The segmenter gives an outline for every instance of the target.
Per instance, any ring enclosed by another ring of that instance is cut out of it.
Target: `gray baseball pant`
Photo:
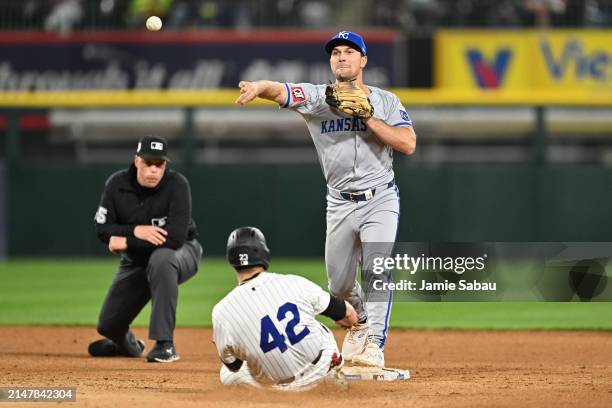
[[[384,271],[381,275],[372,276],[372,265],[374,257],[386,257],[391,256],[396,237],[399,220],[399,189],[394,185],[390,187],[384,186],[377,188],[373,198],[368,201],[354,202],[346,200],[336,190],[328,189],[327,202],[327,231],[325,256],[329,287],[331,293],[351,303],[362,319],[367,316],[371,329],[371,333],[368,340],[376,343],[383,349],[386,341],[392,300],[391,291],[376,291],[374,297],[372,291],[366,290],[365,296],[359,283],[356,279],[358,267],[361,267],[362,282],[371,282],[374,278],[389,282],[391,278],[390,271]]]
[[[100,313],[97,329],[100,334],[112,340],[119,345],[126,341],[125,337],[131,338],[130,325],[147,303],[152,299],[152,306],[150,319],[149,334],[149,339],[172,341],[176,318],[176,311],[178,296],[178,285],[186,281],[195,275],[198,269],[202,253],[202,246],[194,239],[186,242],[180,249],[160,248],[153,251],[146,265],[137,264],[127,255],[122,255],[118,270],[107,294]]]

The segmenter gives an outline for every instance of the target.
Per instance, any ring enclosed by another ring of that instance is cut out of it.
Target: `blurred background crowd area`
[[[431,30],[442,27],[506,27],[510,28],[555,27],[565,28],[582,27],[612,27],[612,0],[377,0],[330,1],[314,0],[67,0],[2,0],[0,10],[0,30],[39,30],[62,32],[116,29],[141,29],[146,18],[151,15],[160,16],[164,21],[165,27],[173,30],[223,28],[246,30],[261,28],[324,28],[342,25],[354,27],[381,27],[407,31]]]
[[[368,46],[368,65],[363,77],[366,84],[398,92],[419,136],[415,155],[393,157],[396,180],[403,196],[399,240],[434,242],[522,241],[543,242],[611,241],[608,219],[612,217],[612,29],[612,0],[383,0],[375,1],[263,0],[0,0],[0,259],[5,256],[83,256],[104,254],[90,227],[102,187],[108,175],[131,162],[138,139],[151,134],[168,138],[173,165],[187,175],[193,186],[194,218],[200,227],[207,254],[223,255],[222,237],[238,225],[256,225],[265,230],[279,256],[323,256],[325,187],[312,138],[299,114],[272,105],[237,107],[234,102],[240,80],[270,79],[281,82],[323,84],[333,79],[323,45],[336,32],[346,28],[362,33]],[[146,33],[143,21],[152,14],[164,20],[163,33]],[[287,234],[288,221],[292,227],[299,234]]]

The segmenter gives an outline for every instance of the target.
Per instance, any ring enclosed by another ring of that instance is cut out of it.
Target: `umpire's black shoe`
[[[96,357],[108,357],[117,356],[121,353],[119,351],[119,346],[111,340],[105,338],[93,342],[89,344],[88,351],[91,356]]]
[[[146,358],[147,362],[158,362],[167,363],[176,361],[180,359],[180,357],[177,353],[175,348],[172,342],[157,342],[154,348],[149,353]]]
[[[114,342],[107,338],[97,340],[89,344],[88,349],[89,354],[94,357],[109,357],[125,355],[121,351],[119,346]],[[137,340],[138,345],[141,349],[141,355],[144,351],[145,347],[145,343],[141,340]]]

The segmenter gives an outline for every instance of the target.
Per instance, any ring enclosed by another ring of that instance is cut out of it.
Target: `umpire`
[[[93,356],[120,356],[139,357],[144,353],[145,343],[141,340],[136,340],[129,326],[151,298],[152,304],[149,333],[149,339],[156,340],[155,346],[146,357],[147,362],[171,362],[180,359],[173,342],[178,294],[178,286],[196,274],[203,249],[196,239],[197,233],[195,224],[191,217],[191,195],[189,181],[177,171],[168,169],[167,142],[163,138],[148,136],[139,141],[133,164],[129,168],[115,173],[107,181],[95,219],[96,233],[100,240],[106,244],[111,253],[121,255],[118,270],[104,301],[100,314],[97,330],[105,339],[95,341],[89,345],[89,353]]]

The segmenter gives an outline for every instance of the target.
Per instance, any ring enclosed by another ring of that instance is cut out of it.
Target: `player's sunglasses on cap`
[[[144,136],[138,143],[136,155],[146,160],[163,160],[169,162],[170,161],[167,155],[167,141],[161,137],[151,136]]]
[[[341,31],[334,36],[325,44],[325,49],[329,55],[335,46],[344,44],[355,48],[360,51],[363,56],[366,56],[366,46],[364,41],[362,37],[358,34],[353,32],[347,31]]]

